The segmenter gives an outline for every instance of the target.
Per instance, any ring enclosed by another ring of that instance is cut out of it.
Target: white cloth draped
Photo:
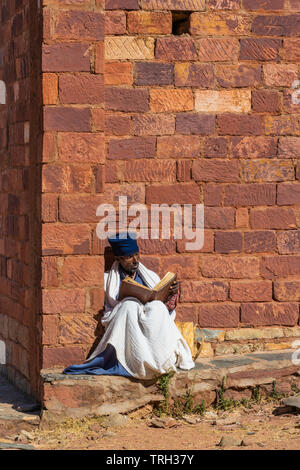
[[[115,348],[118,361],[133,377],[141,379],[151,379],[159,375],[166,373],[171,369],[176,371],[176,367],[186,370],[192,369],[194,365],[190,349],[174,322],[175,316],[175,311],[170,315],[166,306],[160,301],[152,301],[144,305],[134,297],[127,297],[121,301],[117,300],[120,284],[119,263],[115,260],[109,273],[105,273],[105,280],[104,284],[106,296],[106,306],[104,315],[101,321],[105,328],[104,336],[94,351],[88,359],[88,361],[105,350],[109,343]],[[143,264],[139,262],[139,273],[148,287],[153,288],[160,279],[154,272],[146,268]]]

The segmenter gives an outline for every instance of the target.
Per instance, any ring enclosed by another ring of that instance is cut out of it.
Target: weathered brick
[[[221,185],[213,183],[208,183],[203,185],[204,203],[205,206],[220,206],[222,202],[223,194],[223,189]]]
[[[104,100],[104,88],[103,77],[100,75],[91,74],[87,75],[79,74],[81,75],[70,75],[62,74],[59,79],[59,95],[61,103],[70,104],[102,104]]]
[[[65,286],[74,287],[89,286],[96,286],[98,285],[103,286],[103,274],[104,260],[100,257],[94,257],[91,256],[87,257],[66,257],[62,269],[62,281]]]
[[[191,180],[191,161],[187,160],[181,160],[177,161],[177,170],[176,174],[177,178],[177,181],[183,182],[187,181],[186,182]]]
[[[119,111],[132,112],[144,112],[148,111],[149,106],[148,101],[148,90],[140,89],[129,89],[114,87],[106,87],[105,94],[105,103],[106,109]]]
[[[97,74],[103,74],[104,72],[104,65],[105,61],[104,56],[104,43],[103,41],[96,44],[94,55],[95,53],[95,61],[94,66],[96,75]]]
[[[176,129],[177,133],[186,134],[209,135],[214,133],[215,125],[215,116],[211,115],[187,113],[177,114],[176,119]]]
[[[281,50],[280,54],[282,58],[283,59],[287,61],[299,61],[300,59],[300,39],[296,38],[288,38],[283,40],[283,47]],[[300,7],[299,10],[300,12]]]
[[[246,253],[267,252],[271,252],[275,251],[276,245],[276,241],[275,232],[259,230],[259,231],[252,230],[244,233],[244,249]]]
[[[277,204],[280,205],[290,205],[299,204],[300,202],[300,183],[283,183],[278,185],[277,190]]]
[[[283,106],[284,112],[289,113],[300,113],[300,91],[299,87],[296,89],[292,88],[283,90]],[[298,81],[295,81],[294,84],[298,84]]]
[[[299,0],[289,0],[289,7],[291,11],[300,11],[300,4]]]
[[[296,228],[296,220],[295,215],[292,209],[288,208],[284,208],[272,207],[273,208],[257,209],[252,209],[250,213],[250,224],[253,229],[289,229]]]
[[[229,297],[232,301],[243,302],[251,302],[272,301],[272,281],[253,281],[249,282],[245,281],[234,281],[230,283]]]
[[[70,10],[68,11],[57,11],[55,19],[53,17],[51,33],[51,39],[68,40],[104,40],[104,16],[102,13],[77,10]]]
[[[242,250],[242,234],[239,232],[227,232],[217,231],[215,234],[215,252],[220,253],[224,253],[241,252]]]
[[[59,281],[58,279],[57,260],[55,257],[51,256],[43,256],[41,259],[42,276],[41,281],[41,287],[58,287]]]
[[[139,243],[140,252],[143,254],[162,255],[168,255],[172,254],[176,252],[176,245],[175,241],[170,239],[171,240],[165,239],[167,240],[145,239],[140,239],[138,243]]]
[[[44,129],[50,131],[69,131],[86,132],[90,131],[90,117],[91,119],[90,109],[86,108],[50,107],[44,107]]]
[[[224,137],[209,137],[205,139],[204,156],[204,157],[209,158],[226,158],[227,154],[227,139]]]
[[[181,63],[175,64],[175,86],[187,86],[201,88],[212,88],[214,85],[214,69],[211,64],[185,63]]]
[[[239,169],[238,162],[234,160],[216,159],[212,160],[202,159],[198,159],[193,163],[192,174],[194,181],[219,182],[239,182]]]
[[[238,89],[234,90],[224,90],[220,91],[204,90],[195,90],[195,111],[200,112],[227,113],[248,113],[251,109],[251,90],[241,90]]]
[[[51,224],[42,224],[42,254],[45,255],[78,254],[89,254],[89,245],[90,231],[89,227],[81,224],[79,225],[66,225],[49,223]]]
[[[91,169],[84,166],[69,166],[47,165],[43,167],[42,174],[42,192],[71,192],[75,191],[85,192],[89,192],[91,187]]]
[[[263,129],[262,120],[261,116],[255,115],[243,115],[231,114],[226,114],[218,115],[219,133],[225,135],[259,135],[263,134]]]
[[[277,244],[278,252],[281,254],[299,253],[300,251],[300,231],[298,230],[294,230],[286,232],[284,231],[277,234]]]
[[[83,362],[86,358],[85,350],[82,346],[75,347],[66,346],[62,347],[44,347],[42,354],[42,368],[48,368],[56,366],[67,366],[74,363],[79,364]]]
[[[106,178],[105,171],[105,165],[99,165],[95,167],[94,167],[95,185],[95,192],[98,193],[103,193],[105,188],[105,182]]]
[[[142,160],[132,160],[124,162],[124,166],[123,175],[125,180],[133,182],[138,181],[149,181],[160,182],[165,181],[172,182],[176,181],[176,161],[168,161],[146,160]]]
[[[101,134],[93,133],[69,133],[67,132],[59,134],[59,159],[62,161],[72,163],[72,162],[85,163],[104,163],[105,159],[105,145],[104,138]]]
[[[141,158],[149,158],[155,156],[156,144],[156,138],[152,137],[134,137],[136,138],[118,139],[111,139],[109,143],[109,148],[108,159],[118,159]]]
[[[250,65],[240,64],[238,65],[218,65],[216,71],[216,77],[218,82],[221,87],[231,88],[232,87],[241,87],[258,86],[261,81],[261,65]]]
[[[58,316],[56,315],[46,315],[48,316],[43,316],[42,321],[42,343],[43,345],[48,344],[57,344],[58,340]]]
[[[88,44],[66,43],[56,44],[43,44],[42,51],[42,70],[45,72],[90,72],[90,61],[89,46]]]
[[[200,140],[198,136],[185,136],[176,135],[172,136],[166,136],[158,137],[157,142],[157,158],[187,158],[192,159],[200,156],[201,146]]]
[[[279,50],[281,46],[282,42],[280,39],[256,38],[251,38],[247,39],[240,39],[240,60],[262,60],[260,61],[274,60],[278,58]]]
[[[300,115],[288,115],[274,116],[267,115],[265,118],[265,128],[266,134],[277,135],[300,135]]]
[[[290,87],[295,80],[297,79],[298,75],[298,66],[290,64],[265,64],[263,67],[264,81],[267,86],[276,87]]]
[[[217,62],[230,61],[237,60],[239,53],[239,42],[237,39],[229,38],[202,38],[195,42],[198,44],[198,57],[200,61],[205,62]]]
[[[141,37],[127,36],[113,36],[105,38],[105,56],[106,60],[145,60],[154,58],[154,39],[149,37],[145,38]]]
[[[241,309],[241,322],[248,325],[259,326],[283,325],[290,326],[297,325],[299,317],[299,306],[295,303],[288,303],[280,304],[273,302],[275,303],[250,303],[242,304]]]
[[[228,303],[219,303],[221,304],[207,305],[200,305],[198,312],[198,323],[200,327],[223,328],[230,328],[237,327],[239,323],[239,306],[232,304]]]
[[[185,302],[208,302],[225,301],[227,298],[228,285],[223,282],[217,281],[213,282],[201,281],[184,281],[181,283],[180,296],[180,301]]]
[[[141,8],[148,10],[156,9],[159,10],[167,10],[200,11],[205,10],[205,0],[141,0]]]
[[[52,194],[44,194],[42,195],[41,206],[41,213],[42,221],[45,222],[54,222],[57,220],[58,210],[58,205],[57,196]]]
[[[231,153],[233,158],[271,158],[276,157],[277,149],[277,139],[269,137],[260,136],[258,137],[231,137]]]
[[[207,36],[216,35],[226,36],[235,35],[245,35],[250,33],[250,19],[248,16],[238,15],[232,13],[229,15],[219,14],[214,12],[205,14],[201,13],[192,13],[190,17],[190,34]]]
[[[253,19],[252,32],[257,35],[272,36],[298,36],[300,27],[300,15],[288,15],[282,16],[276,15],[270,15],[258,16]]]
[[[59,202],[59,218],[61,222],[68,223],[72,223],[99,222],[99,216],[96,216],[97,207],[104,202],[102,195],[96,195],[76,196],[73,195],[69,196],[61,196]]]
[[[135,62],[135,74],[134,83],[137,85],[169,85],[173,83],[174,64],[168,63],[143,62]]]
[[[208,5],[210,9],[223,10],[239,10],[241,6],[241,0],[207,0],[207,5]]]
[[[181,60],[185,61],[197,59],[197,54],[195,45],[192,39],[187,37],[171,37],[169,38],[157,38],[156,42],[155,55],[155,59],[166,60]]]
[[[174,134],[175,128],[175,118],[169,115],[141,114],[143,115],[136,115],[132,117],[132,133],[135,135],[155,135]]]
[[[152,185],[146,187],[146,203],[152,204],[153,203],[160,204],[164,203],[171,204],[177,203],[178,204],[195,204],[200,203],[200,190],[196,183],[177,183],[179,184],[165,185]]]
[[[258,112],[277,113],[280,111],[281,105],[281,94],[275,91],[263,90],[252,90],[252,98],[251,103],[253,112]]]
[[[197,323],[198,315],[197,316],[197,311],[194,305],[180,304],[176,306],[176,321],[183,322],[192,322],[195,324]]]
[[[151,89],[150,92],[150,107],[151,111],[156,112],[173,112],[188,111],[192,111],[194,107],[194,103],[193,94],[191,90],[176,89]]]
[[[106,11],[105,16],[105,35],[114,35],[125,34],[126,32],[126,15],[124,11]]]
[[[249,218],[248,209],[246,208],[237,208],[235,216],[236,228],[244,228],[248,227],[249,223]]]
[[[59,326],[59,340],[60,344],[90,343],[95,339],[95,333],[97,325],[96,319],[88,315],[65,315],[60,319]]]
[[[198,258],[191,255],[184,255],[178,256],[177,254],[172,256],[167,256],[161,257],[161,266],[160,271],[163,275],[169,271],[178,273],[178,279],[190,279],[197,278],[198,274]],[[183,283],[182,281],[180,289],[182,294]]]
[[[58,78],[56,74],[50,73],[44,73],[43,76],[43,104],[46,105],[56,104],[57,103],[58,95]]]
[[[234,228],[234,211],[232,208],[214,207],[205,207],[205,212],[204,223],[205,227],[210,228],[216,228],[220,229]]]
[[[130,116],[119,114],[121,115],[114,114],[110,115],[106,113],[105,120],[105,130],[108,135],[130,135],[131,133],[131,118]]]
[[[44,314],[58,314],[63,312],[66,313],[79,313],[84,312],[85,308],[85,291],[82,289],[43,289],[42,294],[42,308]]]
[[[194,250],[194,246],[193,249],[188,249],[187,244],[191,242],[192,241],[184,238],[181,240],[177,240],[177,252],[180,253],[190,252],[194,254],[197,253],[212,253],[214,250],[214,236],[213,232],[208,230],[204,230],[204,243],[202,248],[198,250]]]
[[[294,167],[292,162],[283,160],[256,159],[244,160],[240,162],[241,175],[241,179],[247,182],[271,182],[276,181],[280,182],[294,179]]]
[[[135,10],[139,9],[139,7],[138,0],[105,0],[105,9],[107,10],[122,9]]]
[[[274,282],[274,297],[276,300],[283,301],[299,301],[300,299],[300,281],[294,280],[292,281],[280,281]]]
[[[219,255],[217,256],[210,256],[202,260],[201,267],[202,275],[206,277],[227,278],[237,279],[250,278],[250,279],[259,277],[259,261],[256,257],[242,256],[225,256]]]
[[[106,62],[104,70],[104,81],[105,85],[130,85],[133,83],[132,64],[127,62]]]
[[[90,294],[90,303],[89,310],[96,311],[97,313],[103,308],[104,304],[104,289],[102,288],[93,288],[95,289],[90,289],[89,296]]]
[[[104,131],[104,110],[100,108],[92,108],[91,111],[91,126],[93,131]]]
[[[141,184],[137,183],[133,185],[130,183],[126,183],[128,184],[123,183],[122,185],[110,184],[105,184],[105,203],[119,205],[119,196],[127,196],[128,202],[130,204],[136,203],[140,203],[145,204],[145,184]]]
[[[271,10],[271,11],[284,9],[284,0],[244,0],[243,3],[245,9],[248,10]]]
[[[262,257],[261,264],[261,274],[263,278],[268,279],[285,278],[291,276],[299,276],[300,272],[300,256],[292,255],[292,256],[276,255],[278,256],[266,256]]]
[[[156,12],[136,11],[132,11],[127,14],[127,25],[129,33],[140,34],[172,34],[172,16],[171,12]]]

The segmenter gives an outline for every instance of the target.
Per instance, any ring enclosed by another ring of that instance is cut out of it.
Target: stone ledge
[[[73,376],[62,374],[59,369],[43,369],[41,373],[44,391],[42,420],[51,421],[58,421],[71,417],[80,417],[95,415],[109,415],[117,413],[128,413],[148,404],[162,402],[164,398],[160,391],[156,380],[146,381],[116,376],[77,375]],[[203,399],[207,407],[216,400],[216,392],[221,386],[224,376],[226,380],[226,393],[244,391],[248,388],[252,389],[258,385],[268,389],[274,381],[279,384],[284,383],[284,389],[292,393],[291,386],[294,382],[299,389],[300,385],[300,367],[292,363],[292,356],[294,349],[275,352],[252,353],[243,355],[220,356],[212,358],[198,359],[194,369],[187,371],[178,371],[171,379],[169,385],[170,398],[175,399],[185,396],[188,389],[193,394],[194,404],[200,403]]]

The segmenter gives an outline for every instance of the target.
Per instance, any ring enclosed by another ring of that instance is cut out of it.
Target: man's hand
[[[169,293],[169,297],[173,296],[174,295],[179,293],[179,289],[180,285],[178,281],[177,280],[173,282],[170,287]]]

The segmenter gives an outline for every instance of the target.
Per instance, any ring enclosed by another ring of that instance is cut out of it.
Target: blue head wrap
[[[134,233],[118,233],[115,237],[109,238],[108,239],[109,242],[112,248],[114,255],[119,256],[129,256],[135,253],[139,252],[138,244],[137,243],[136,238],[136,234]]]

